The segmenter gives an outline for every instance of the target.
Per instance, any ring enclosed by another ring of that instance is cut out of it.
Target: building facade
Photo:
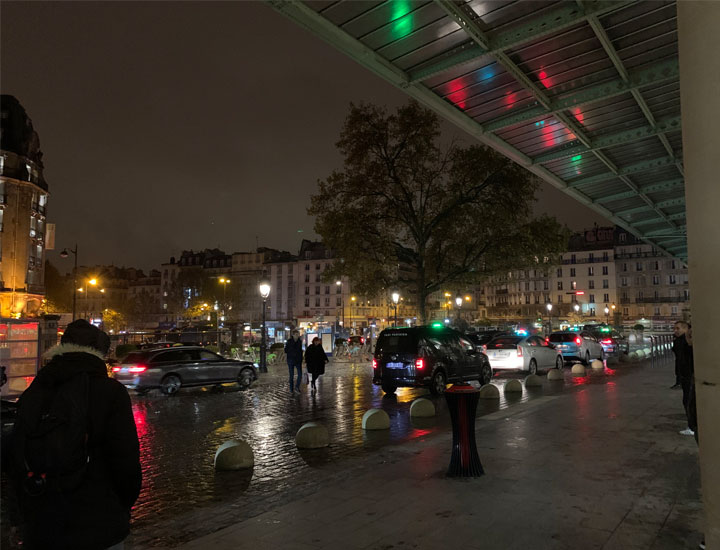
[[[38,136],[24,108],[14,96],[2,95],[1,101],[0,138],[0,311],[2,317],[31,317],[40,314],[44,298],[44,270],[47,227],[46,223],[48,187],[43,175],[43,165]]]

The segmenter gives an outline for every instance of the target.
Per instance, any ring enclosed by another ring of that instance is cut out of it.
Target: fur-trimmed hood
[[[43,354],[43,359],[50,360],[56,356],[68,353],[87,353],[95,356],[104,361],[104,355],[98,350],[91,347],[79,345],[75,344],[66,343],[57,345],[49,349]]]

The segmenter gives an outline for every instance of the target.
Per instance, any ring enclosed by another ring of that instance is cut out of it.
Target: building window
[[[639,291],[637,294],[637,300],[639,301],[644,299],[644,296],[642,291]]]
[[[316,263],[316,268],[314,269],[319,270],[320,270],[321,266],[322,265],[318,263],[317,265]]]
[[[571,288],[572,290],[576,290],[577,288],[577,283],[576,281],[572,281],[571,284]]]
[[[689,300],[689,291],[690,290],[686,289],[682,292],[684,292],[684,300],[687,301]]]
[[[629,308],[625,307],[623,309],[623,314],[624,316],[628,316],[629,314]]]
[[[305,288],[305,295],[309,295],[310,291],[310,289],[307,285]]]
[[[603,297],[603,301],[607,303],[609,302],[609,294],[604,294]]]
[[[676,276],[674,275],[669,275],[668,280],[669,280],[669,284],[676,284]]]
[[[636,271],[641,271],[643,270],[643,266],[642,262],[636,262]]]
[[[607,279],[603,279],[602,284],[602,288],[606,289],[609,288],[609,280]]]
[[[325,294],[330,294],[330,286],[325,286]]]
[[[320,294],[320,286],[316,286],[315,289],[315,294],[318,295]]]
[[[660,314],[660,308],[659,306],[655,306],[654,309],[654,314],[655,316],[659,316]]]
[[[570,268],[570,275],[571,277],[575,277],[576,275],[576,268]]]
[[[557,284],[557,290],[563,290],[563,283],[562,281],[558,281]]]
[[[310,268],[310,265],[309,264],[305,264],[304,268],[307,272]]]
[[[588,276],[594,276],[594,268],[595,267],[592,266],[588,267]]]
[[[671,306],[671,313],[674,317],[675,316],[678,314],[678,310],[677,306]]]
[[[317,297],[315,299],[315,307],[319,307],[320,305],[320,299],[321,298]]]
[[[588,259],[591,264],[594,260],[594,255],[593,253],[589,253]]]
[[[595,296],[594,294],[590,294],[589,297],[589,303],[595,303]]]
[[[542,286],[544,286],[544,290],[548,290],[549,288],[549,284],[547,280],[543,281],[544,285]]]
[[[654,270],[659,270],[659,263],[660,262],[656,261],[654,263]]]
[[[304,301],[304,303],[305,307],[309,307],[310,306],[310,302],[309,298],[306,297]]]
[[[603,261],[607,262],[608,260],[609,262],[609,254],[608,252],[604,252],[603,255]]]
[[[561,277],[563,276],[562,272],[562,268],[558,268],[557,271],[557,277]]]
[[[330,305],[330,299],[329,297],[325,297],[325,302],[324,300],[325,307],[329,307]]]
[[[571,264],[575,264],[576,262],[576,256],[577,255],[573,254],[571,256]]]
[[[310,275],[311,274],[307,273],[305,275],[305,282],[310,282]]]
[[[602,269],[602,273],[603,275],[607,275],[609,274],[609,270],[608,266],[603,266]]]
[[[594,289],[594,279],[593,281],[592,279],[588,281],[588,288],[590,289]]]
[[[338,297],[336,299],[336,306],[340,307],[341,305],[341,299],[342,298]]]
[[[655,285],[659,285],[659,276],[657,275],[653,275],[652,280],[652,284]]]

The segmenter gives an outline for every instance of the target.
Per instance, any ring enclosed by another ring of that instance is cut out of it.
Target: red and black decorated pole
[[[475,424],[476,412],[479,396],[479,390],[470,385],[464,384],[455,384],[445,391],[445,395],[451,417],[453,430],[453,441],[451,459],[447,473],[448,477],[478,477],[485,474],[477,452],[475,436]]]

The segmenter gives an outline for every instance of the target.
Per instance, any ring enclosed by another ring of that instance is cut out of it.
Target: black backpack
[[[15,430],[14,448],[15,464],[22,476],[25,493],[31,496],[39,496],[48,491],[70,492],[77,488],[83,480],[89,459],[88,446],[89,416],[88,412],[89,384],[87,373],[82,373],[57,386],[47,387],[31,385],[21,398]]]

